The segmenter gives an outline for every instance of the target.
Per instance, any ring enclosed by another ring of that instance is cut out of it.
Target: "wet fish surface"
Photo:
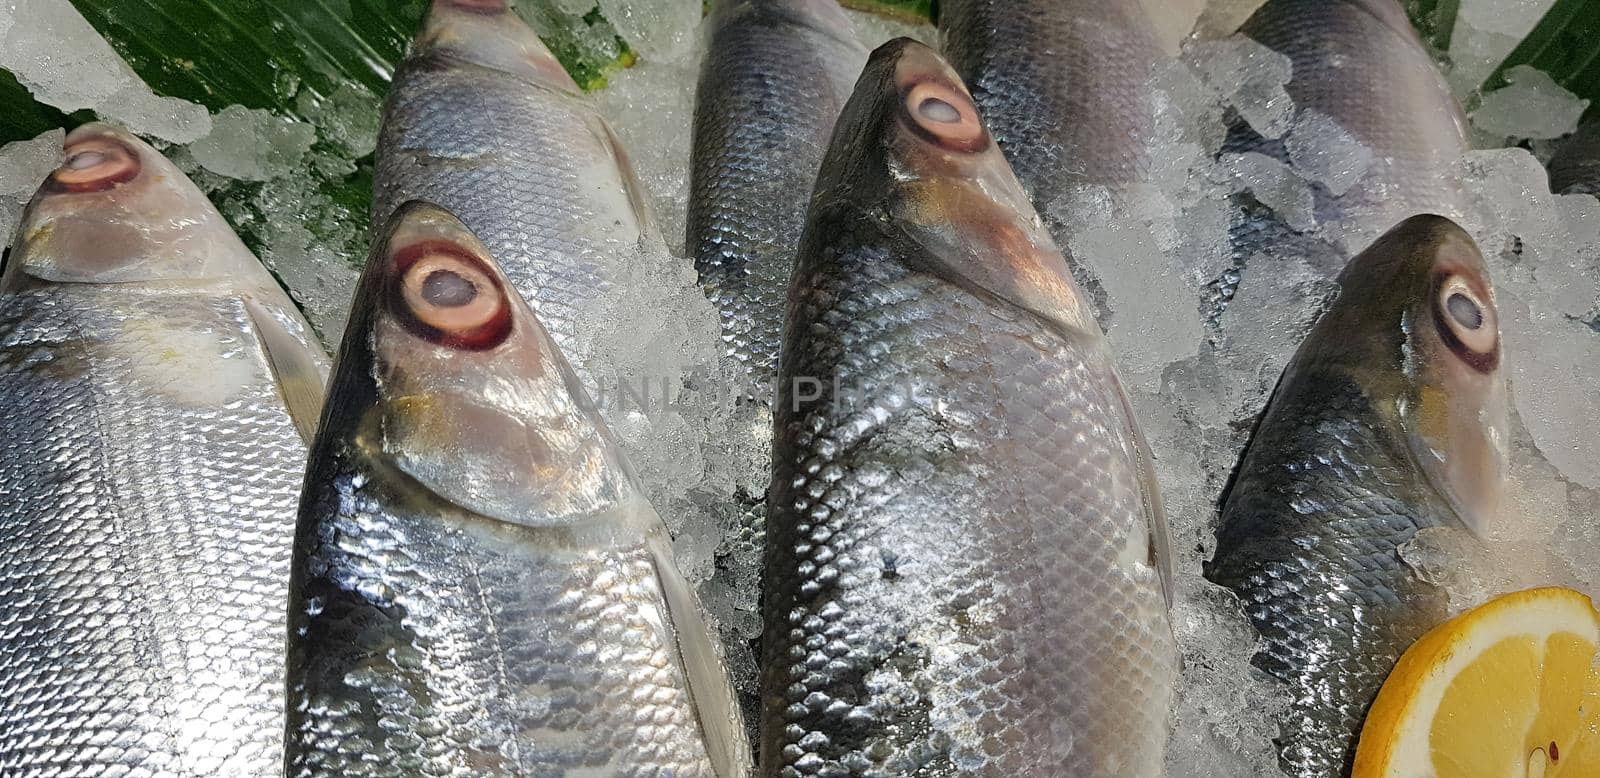
[[[1279,721],[1280,766],[1293,778],[1345,776],[1364,714],[1399,655],[1418,637],[1448,616],[1446,594],[1404,565],[1400,550],[1422,528],[1440,527],[1482,528],[1497,506],[1505,467],[1507,409],[1494,295],[1480,254],[1469,235],[1443,216],[1423,215],[1405,220],[1352,260],[1339,279],[1340,295],[1306,339],[1282,377],[1226,495],[1214,558],[1205,570],[1208,578],[1235,591],[1264,642],[1253,663],[1285,684],[1291,707]]]
[[[29,204],[0,283],[0,489],[0,727],[0,772],[8,776],[121,775],[190,777],[282,775],[285,602],[294,521],[308,436],[319,410],[327,360],[294,306],[196,186],[155,150],[121,129],[90,123],[67,135],[64,161]]]
[[[713,8],[707,52],[698,83],[686,245],[690,247],[702,288],[717,307],[726,353],[746,370],[746,384],[741,388],[757,431],[770,444],[770,410],[789,280],[813,185],[832,127],[867,56],[845,14],[834,0],[722,0]],[[747,494],[738,494],[739,528],[718,550],[721,557],[759,558],[765,530],[765,493]],[[753,587],[745,572],[722,567],[712,580],[730,587]],[[752,725],[758,708],[753,684],[741,696]]]
[[[663,246],[643,203],[642,194],[613,131],[538,37],[503,0],[434,0],[423,26],[396,74],[383,113],[374,178],[374,224],[382,224],[399,205],[414,198],[434,202],[456,214],[488,245],[518,292],[533,305],[545,326],[585,379],[583,343],[575,323],[609,294],[624,252]]]
[[[1314,199],[1315,227],[1294,226],[1250,195],[1236,195],[1230,241],[1234,268],[1212,284],[1216,294],[1203,314],[1215,325],[1252,258],[1269,269],[1272,260],[1301,259],[1331,277],[1340,271],[1347,259],[1402,219],[1422,212],[1463,218],[1464,198],[1452,166],[1468,149],[1465,119],[1459,104],[1397,0],[1270,0],[1249,18],[1240,33],[1291,59],[1292,77],[1285,88],[1297,108],[1302,127],[1315,114],[1350,135],[1370,152],[1370,159],[1355,179],[1336,192],[1323,182],[1309,182]],[[1324,144],[1322,139],[1285,137],[1268,139],[1237,118],[1231,123],[1223,154],[1260,153],[1285,164],[1294,162],[1287,145],[1292,141],[1314,151]]]
[[[926,46],[901,38],[874,52],[841,116],[818,181],[792,283],[778,390],[764,603],[762,770],[764,775],[1014,775],[1153,776],[1161,773],[1176,660],[1164,596],[1167,539],[1146,449],[1092,313],[954,71]]]
[[[452,214],[428,203],[402,205],[375,243],[330,386],[329,406],[311,456],[295,549],[290,596],[288,774],[292,776],[741,776],[747,774],[748,747],[733,697],[698,605],[673,566],[667,531],[558,348],[476,237]]]
[[[1560,194],[1600,194],[1600,121],[1589,121],[1580,126],[1574,134],[1563,141],[1546,166],[1549,174],[1551,191]]]
[[[1066,247],[1070,228],[1064,214],[1073,196],[1088,186],[1118,191],[1147,179],[1154,128],[1154,105],[1148,82],[1164,54],[1156,26],[1140,0],[947,0],[939,4],[938,21],[946,57],[969,86],[984,120],[1059,246]],[[1093,296],[1102,320],[1109,311],[1091,271],[1067,257],[1080,284]]]
[[[811,193],[833,125],[867,56],[835,0],[724,0],[715,4],[707,53],[698,82],[687,237],[703,287],[719,309],[727,353],[749,369],[752,395],[761,403],[770,405],[772,376],[776,371],[788,284]]]

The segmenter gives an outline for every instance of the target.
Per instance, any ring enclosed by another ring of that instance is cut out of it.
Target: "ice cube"
[[[697,75],[696,57],[688,56],[679,59],[664,61],[643,61],[610,77],[606,87],[593,95],[597,106],[611,123],[628,154],[634,172],[646,190],[663,235],[676,253],[683,253],[689,184],[688,179],[692,136],[684,129],[693,126],[694,94]]]
[[[1460,0],[1449,51],[1452,67],[1446,75],[1459,95],[1465,97],[1477,91],[1479,87],[1532,29],[1553,4],[1555,0]]]
[[[9,246],[23,211],[33,194],[55,168],[59,166],[63,157],[64,130],[49,130],[30,140],[12,142],[0,147],[0,232],[0,238]]]
[[[1292,127],[1295,115],[1294,103],[1284,87],[1292,79],[1292,62],[1288,56],[1275,51],[1243,35],[1237,35],[1221,40],[1195,43],[1185,48],[1185,56],[1213,89],[1224,98],[1255,131],[1266,138],[1279,138]]]
[[[1372,152],[1332,118],[1316,110],[1308,108],[1300,111],[1293,128],[1284,140],[1292,168],[1303,178],[1322,183],[1333,195],[1342,195],[1365,175],[1373,160]]]
[[[623,40],[645,60],[670,60],[685,54],[692,46],[702,13],[702,3],[698,0],[598,0],[598,7]]]
[[[1291,227],[1304,233],[1316,227],[1314,194],[1307,182],[1283,162],[1258,152],[1246,152],[1242,154],[1225,154],[1219,161],[1219,167],[1231,175],[1242,191],[1248,191],[1262,204],[1270,208]]]
[[[316,130],[312,125],[259,109],[249,109],[239,105],[231,105],[213,116],[212,132],[190,145],[190,150],[196,160],[206,168],[220,175],[242,180],[263,181],[298,172],[306,153],[316,141]]]
[[[1071,240],[1071,255],[1090,266],[1106,291],[1114,314],[1107,335],[1125,376],[1134,385],[1153,390],[1159,386],[1162,370],[1170,363],[1196,354],[1203,336],[1197,307],[1186,303],[1195,299],[1196,293],[1184,283],[1184,274],[1172,256],[1162,251],[1147,226],[1136,221],[1099,227],[1075,234]]]
[[[1556,83],[1548,74],[1529,65],[1518,65],[1505,72],[1507,86],[1484,94],[1479,107],[1469,115],[1475,127],[1494,136],[1522,139],[1555,139],[1574,132],[1589,103]]]
[[[1536,297],[1530,302],[1511,290],[1501,289],[1498,298],[1503,344],[1516,410],[1542,456],[1570,480],[1591,488],[1600,488],[1600,435],[1595,435],[1596,421],[1600,419],[1600,391],[1596,391],[1596,375],[1600,360],[1600,336],[1576,318],[1555,311]]]
[[[69,113],[91,108],[102,118],[125,125],[133,131],[177,143],[187,143],[209,133],[210,117],[204,108],[177,98],[156,96],[68,0],[15,0],[0,4],[0,66],[11,72],[38,101]]]

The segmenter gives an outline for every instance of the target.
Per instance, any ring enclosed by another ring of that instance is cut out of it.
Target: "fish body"
[[[718,309],[725,354],[742,367],[745,382],[740,391],[750,410],[755,434],[762,437],[761,456],[770,451],[772,395],[789,281],[813,185],[833,124],[867,56],[842,9],[832,0],[724,0],[716,4],[709,25],[709,43],[697,90],[687,237],[702,288]],[[718,554],[725,559],[759,559],[765,535],[764,487],[756,494],[738,493],[739,529],[725,540]],[[735,563],[719,567],[714,582],[735,589],[755,588],[750,571]],[[752,725],[758,707],[752,682],[740,691]],[[751,648],[741,645],[729,650],[748,653]],[[744,634],[730,638],[744,643]]]
[[[1154,776],[1161,770],[1176,664],[1163,590],[1166,535],[1146,452],[1103,339],[1070,273],[983,125],[959,77],[928,48],[902,38],[874,52],[838,122],[810,211],[791,290],[778,393],[766,563],[762,742],[763,774]]]
[[[987,125],[1059,246],[1066,247],[1070,236],[1067,215],[1074,197],[1087,188],[1106,188],[1116,194],[1148,178],[1156,109],[1148,83],[1165,54],[1158,28],[1140,0],[1026,0],[1020,3],[991,0],[956,0],[940,3],[938,18],[944,54],[969,86]],[[1092,273],[1069,256],[1068,261],[1081,284],[1094,296],[1102,318],[1109,312]]]
[[[1327,150],[1327,141],[1314,135],[1296,137],[1317,113],[1367,149],[1354,179],[1333,189],[1325,182],[1310,182],[1316,226],[1291,225],[1288,218],[1260,204],[1252,195],[1236,195],[1230,232],[1233,267],[1228,277],[1250,272],[1245,263],[1258,255],[1278,260],[1301,259],[1330,277],[1338,273],[1347,259],[1400,220],[1422,212],[1463,218],[1465,201],[1452,167],[1468,148],[1463,111],[1396,0],[1269,0],[1248,19],[1240,33],[1290,59],[1293,75],[1285,87],[1298,112],[1297,126],[1286,137],[1266,138],[1238,118],[1231,122],[1223,154],[1259,153],[1288,165]],[[1220,295],[1207,315],[1215,322],[1233,293],[1233,280],[1214,283]]]
[[[699,607],[673,566],[667,531],[555,343],[494,263],[487,248],[454,216],[435,206],[415,202],[400,208],[375,242],[330,386],[330,402],[311,457],[295,546],[290,595],[288,774],[292,776],[743,776],[749,751],[730,689]]]
[[[1571,136],[1563,141],[1555,154],[1547,164],[1551,191],[1560,194],[1600,194],[1600,122],[1591,121],[1584,124]]]
[[[406,60],[398,67],[383,113],[374,178],[374,224],[383,224],[398,206],[414,198],[434,202],[458,215],[490,248],[518,292],[533,305],[557,344],[575,360],[580,376],[589,377],[583,367],[588,342],[582,342],[576,322],[609,295],[626,253],[661,245],[624,154],[612,130],[532,30],[502,0],[435,0]]]
[[[715,5],[708,47],[697,91],[687,243],[691,248],[702,285],[719,310],[727,353],[749,369],[752,395],[763,404],[770,404],[772,376],[776,372],[788,283],[813,184],[835,121],[867,56],[842,9],[832,0],[724,0]]]
[[[1225,499],[1215,556],[1206,569],[1208,579],[1235,590],[1263,641],[1253,663],[1285,684],[1291,706],[1279,721],[1280,765],[1292,778],[1334,778],[1345,774],[1365,711],[1401,652],[1448,614],[1446,594],[1405,565],[1401,550],[1422,528],[1482,528],[1495,509],[1505,466],[1506,410],[1494,300],[1480,254],[1468,234],[1442,216],[1408,218],[1355,258],[1339,277],[1340,293],[1291,361],[1251,441]]]
[[[0,773],[7,775],[277,776],[283,760],[284,607],[292,536],[308,433],[319,410],[326,358],[293,305],[192,182],[154,149],[120,129],[91,123],[66,136],[66,160],[30,203],[0,283],[0,391],[6,399],[0,426],[0,632]]]

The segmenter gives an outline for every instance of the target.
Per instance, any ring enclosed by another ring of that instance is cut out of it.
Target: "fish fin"
[[[692,706],[698,717],[708,756],[717,778],[745,778],[751,774],[751,755],[742,715],[723,665],[720,647],[712,637],[711,629],[687,582],[677,570],[670,546],[663,533],[652,533],[650,548],[679,654],[682,658]]]
[[[1121,405],[1124,426],[1133,445],[1133,458],[1146,526],[1150,565],[1156,570],[1167,607],[1171,609],[1174,599],[1174,558],[1169,524],[1166,517],[1154,465],[1153,453],[1137,421],[1132,402],[1115,367],[1111,366],[1115,392]]]
[[[316,346],[290,332],[281,319],[256,300],[246,298],[245,308],[252,321],[292,420],[304,441],[308,444],[313,440],[325,397],[327,374],[325,362],[315,353]]]
[[[596,134],[609,150],[628,198],[636,222],[641,235],[654,231],[655,221],[653,211],[643,186],[632,166],[629,156],[613,128],[603,118],[596,116],[594,120]]]

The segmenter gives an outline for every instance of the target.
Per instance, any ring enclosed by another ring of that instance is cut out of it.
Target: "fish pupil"
[[[103,153],[96,151],[86,151],[73,155],[67,162],[67,168],[74,170],[84,170],[94,167],[103,163],[107,159]]]
[[[1463,327],[1473,330],[1479,329],[1483,323],[1483,312],[1477,303],[1461,293],[1454,293],[1446,300],[1446,306],[1452,317]]]
[[[919,113],[924,117],[935,122],[946,123],[955,123],[960,121],[961,117],[960,111],[950,103],[942,99],[930,96],[923,99],[918,106]]]
[[[472,302],[478,294],[477,288],[471,281],[452,271],[439,269],[432,272],[424,279],[421,291],[423,299],[437,307],[451,308],[464,306]]]

